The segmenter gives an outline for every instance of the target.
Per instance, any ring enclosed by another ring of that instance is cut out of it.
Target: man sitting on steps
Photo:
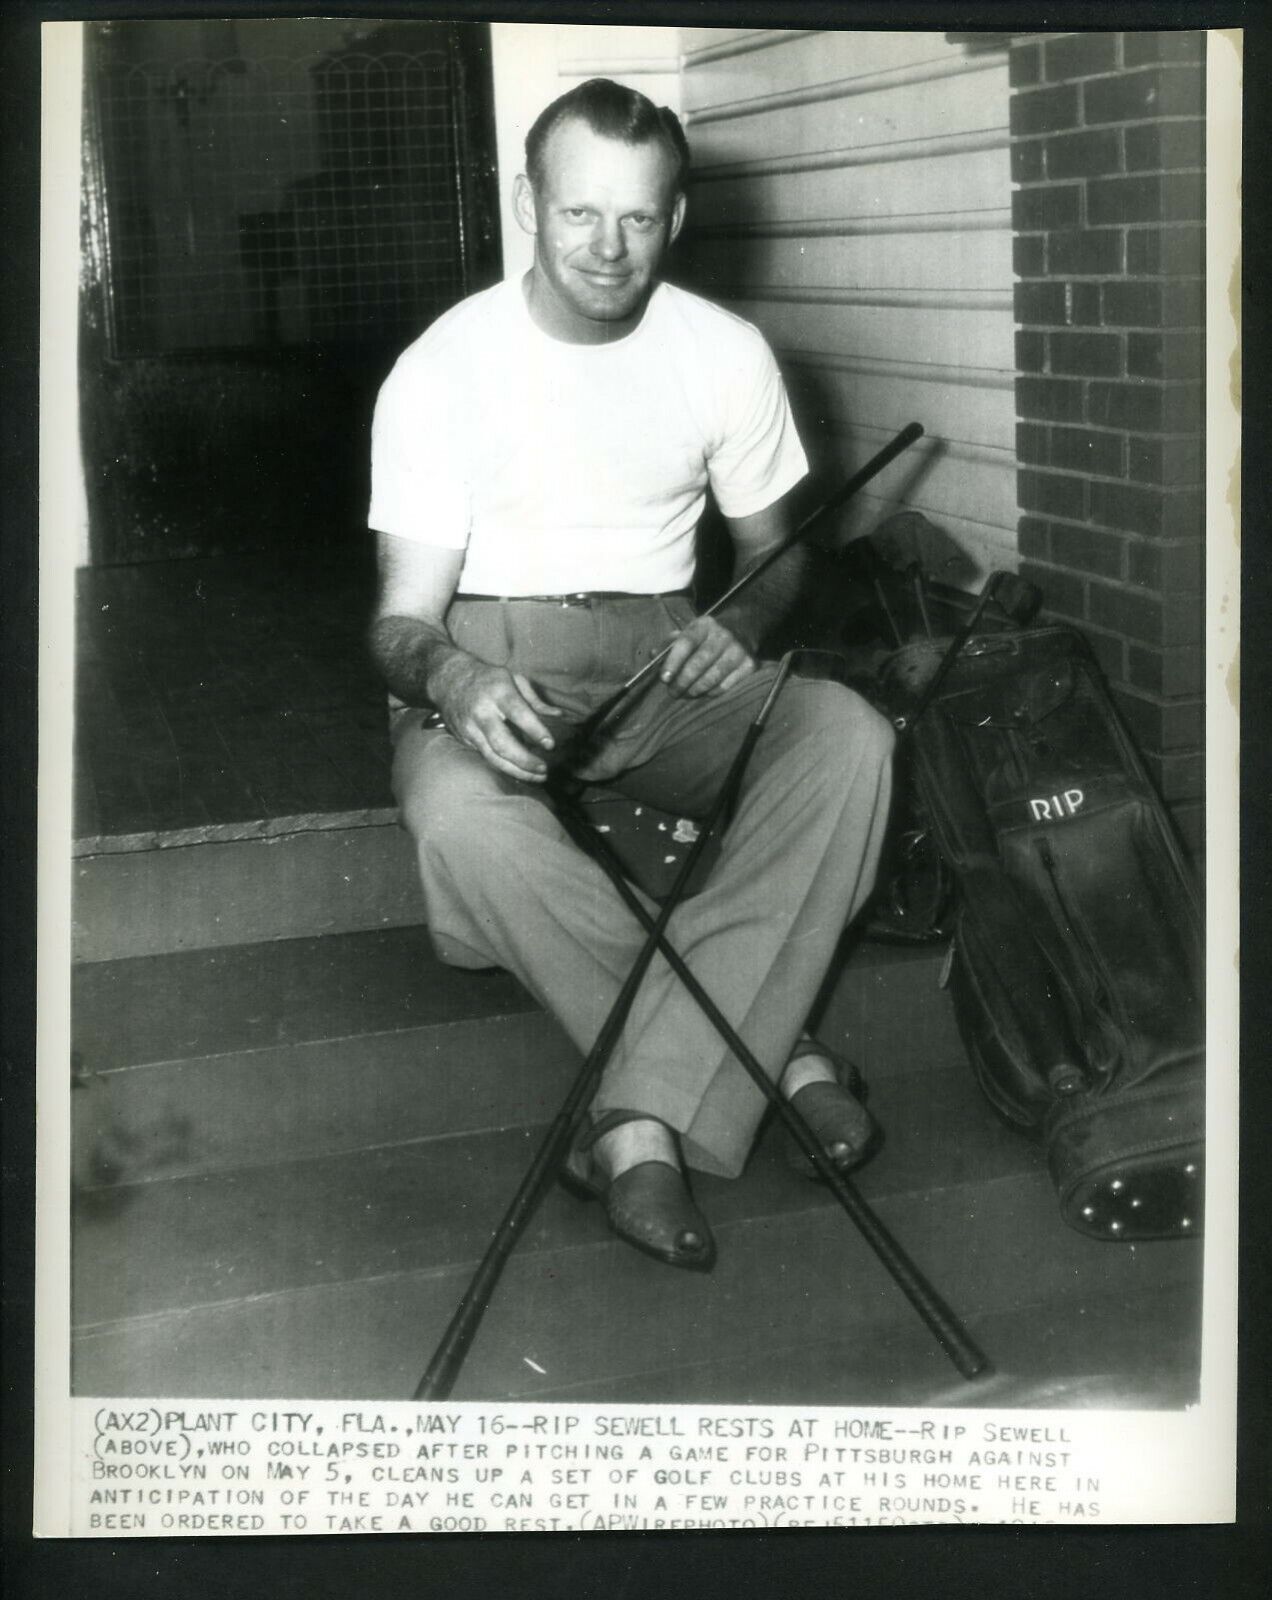
[[[797,593],[802,556],[794,549],[718,615],[696,617],[688,597],[697,524],[710,486],[729,530],[739,571],[789,533],[789,493],[808,470],[775,361],[755,327],[658,278],[660,264],[683,224],[688,147],[675,114],[608,80],[590,80],[550,104],[531,128],[513,199],[518,222],[534,239],[534,263],[524,278],[471,296],[436,321],[400,358],[380,393],[374,420],[371,525],[378,533],[382,582],[372,646],[394,698],[394,790],[417,850],[432,937],[443,960],[510,969],[587,1051],[645,938],[598,866],[570,841],[542,794],[553,735],[595,708],[671,639],[658,683],[607,734],[580,774],[641,802],[690,817],[705,813],[777,669],[756,654]],[[885,720],[841,684],[792,678],[755,749],[710,882],[675,911],[668,934],[706,989],[845,1170],[865,1154],[874,1126],[850,1088],[850,1068],[800,1032],[843,928],[871,892],[887,819],[893,734]],[[709,1268],[716,1248],[681,1169],[739,1175],[766,1103],[665,964],[656,960],[643,982],[567,1169],[604,1203],[611,1228],[630,1243],[675,1266]]]

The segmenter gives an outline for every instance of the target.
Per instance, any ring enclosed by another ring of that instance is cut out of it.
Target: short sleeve
[[[758,331],[748,328],[748,337],[721,374],[725,384],[722,401],[723,426],[718,444],[707,463],[711,486],[719,507],[726,517],[747,517],[771,505],[804,477],[809,467],[793,420],[785,387],[772,352]]]
[[[367,519],[371,529],[424,543],[460,550],[467,547],[471,522],[471,497],[466,468],[467,455],[458,437],[456,410],[444,379],[426,362],[407,354],[394,369],[379,392],[373,418],[371,450],[371,501]]]

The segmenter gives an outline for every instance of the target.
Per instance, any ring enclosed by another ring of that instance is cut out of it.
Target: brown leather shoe
[[[866,1089],[861,1073],[852,1062],[813,1040],[800,1040],[788,1063],[812,1054],[831,1062],[836,1080],[808,1083],[790,1098],[789,1104],[799,1113],[838,1171],[846,1173],[863,1164],[877,1149],[882,1131],[864,1104]],[[786,1139],[786,1160],[800,1175],[817,1180],[818,1172],[789,1132]]]
[[[710,1271],[716,1260],[716,1245],[708,1222],[692,1200],[683,1172],[661,1160],[640,1161],[609,1181],[589,1150],[575,1141],[560,1174],[563,1185],[580,1197],[602,1201],[611,1231],[635,1248],[668,1265],[701,1272]]]

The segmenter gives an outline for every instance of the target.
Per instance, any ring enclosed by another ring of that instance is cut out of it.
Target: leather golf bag
[[[902,744],[917,800],[957,886],[950,981],[960,1033],[983,1093],[1006,1121],[1041,1138],[1066,1222],[1099,1240],[1133,1240],[1201,1232],[1204,1113],[1203,936],[1198,901],[1167,817],[1081,635],[1061,626],[974,633],[938,678],[944,643],[925,639],[900,648],[884,671],[888,708],[905,718],[927,684],[935,690]]]

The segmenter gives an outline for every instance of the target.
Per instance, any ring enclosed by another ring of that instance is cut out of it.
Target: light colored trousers
[[[888,815],[893,734],[887,721],[842,684],[791,677],[752,753],[720,856],[705,887],[674,911],[667,936],[761,1063],[776,1077],[789,1058],[842,931],[873,887]],[[507,779],[416,711],[396,718],[393,782],[404,824],[416,843],[431,935],[442,959],[463,965],[510,969],[559,1021],[582,1052],[590,1048],[643,943],[644,933],[598,866],[569,839],[538,788]],[[687,1165],[729,1178],[740,1174],[766,1106],[762,1096],[663,960],[655,955],[593,1102],[593,1110],[626,1109],[657,1117],[679,1132]],[[602,701],[694,614],[679,597],[605,601],[589,609],[535,602],[455,601],[447,618],[454,642],[485,660],[526,673],[549,700],[579,718]],[[674,699],[656,682],[584,774],[611,789],[674,814],[699,818],[706,812],[777,669],[766,663],[735,689],[721,695]]]

